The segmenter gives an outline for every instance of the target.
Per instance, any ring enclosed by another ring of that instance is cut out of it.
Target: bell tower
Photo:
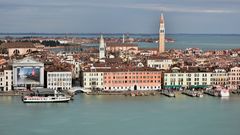
[[[158,50],[159,48],[158,52],[159,54],[165,52],[165,30],[164,17],[162,13],[160,17],[160,21],[159,36],[159,45]]]

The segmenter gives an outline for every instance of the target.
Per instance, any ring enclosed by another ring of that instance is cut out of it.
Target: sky
[[[12,33],[12,32],[61,33],[158,33],[159,25],[159,19],[161,12],[164,13],[166,29],[166,33],[178,33],[201,34],[240,34],[240,0],[0,0],[0,33],[8,32]]]

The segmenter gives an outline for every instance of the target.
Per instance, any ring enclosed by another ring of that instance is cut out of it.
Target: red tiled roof
[[[92,72],[90,71],[95,72],[135,72],[133,71],[137,72],[140,71],[138,72],[145,71],[143,72],[154,71],[160,71],[158,72],[163,71],[155,68],[143,67],[111,67],[110,69],[108,68],[100,68],[92,69],[92,70],[89,68],[83,71],[86,72]]]
[[[34,44],[31,42],[11,42],[7,43],[3,43],[1,46],[0,44],[0,48],[35,48]]]

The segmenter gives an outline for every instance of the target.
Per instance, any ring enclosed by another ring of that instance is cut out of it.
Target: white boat
[[[230,95],[230,94],[229,90],[225,88],[220,86],[216,86],[215,90],[216,88],[216,91],[218,91],[220,97],[229,97]]]
[[[162,90],[161,93],[162,94],[169,97],[175,97],[175,93],[169,90]]]
[[[202,98],[203,97],[203,93],[202,92],[198,92],[196,96]]]
[[[59,94],[55,91],[57,90],[54,91],[54,96],[34,96],[36,95],[32,96],[24,96],[22,97],[22,101],[25,103],[46,103],[61,102],[67,102],[71,100],[71,97],[69,96],[67,96],[63,94]]]
[[[220,96],[223,97],[229,97],[230,95],[229,90],[225,89],[222,89],[220,92]]]
[[[192,97],[196,97],[197,95],[197,93],[193,90],[186,90],[182,92],[184,94]]]

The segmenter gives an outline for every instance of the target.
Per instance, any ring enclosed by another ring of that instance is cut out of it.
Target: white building
[[[80,64],[82,63],[75,61],[74,66],[74,78],[80,78],[80,74],[81,68]]]
[[[55,72],[47,72],[47,88],[57,90],[68,90],[72,88],[72,73],[67,71],[61,71],[57,72],[53,71]]]
[[[0,91],[10,91],[12,90],[13,82],[13,78],[12,80],[13,76],[12,71],[11,69],[5,69],[1,71],[0,72]]]
[[[57,56],[63,56],[63,59],[61,59],[61,63],[65,62],[70,64],[74,65],[74,68],[72,70],[72,75],[73,79],[76,79],[80,77],[80,73],[81,67],[80,66],[81,62],[76,60],[75,58],[74,60],[73,54],[66,54],[62,55],[60,54]]]
[[[105,58],[105,49],[106,45],[104,41],[103,36],[101,35],[99,47],[99,60],[102,61],[100,60]]]
[[[173,65],[173,61],[170,59],[150,59],[148,60],[147,61],[147,66],[150,67],[154,68],[159,69],[169,70],[172,65]]]
[[[173,68],[171,73],[164,73],[164,87],[167,88],[171,88],[188,87],[205,87],[211,85],[212,76],[212,72],[180,72],[180,69],[178,68]]]
[[[228,73],[229,73],[229,84],[230,88],[235,89],[239,88],[240,86],[240,67],[233,67],[233,69],[232,67]]]
[[[14,90],[22,90],[38,88],[43,88],[44,84],[44,64],[29,57],[26,57],[26,58],[19,60],[14,60],[12,65],[13,75],[13,84]]]
[[[215,69],[212,74],[212,85],[219,85],[226,86],[228,83],[228,77],[229,79],[227,71],[224,69]]]
[[[103,79],[104,73],[102,72],[98,72],[93,69],[86,71],[83,72],[83,85],[84,89],[90,89],[92,90],[97,89],[95,90],[99,89],[102,90],[104,88]]]

